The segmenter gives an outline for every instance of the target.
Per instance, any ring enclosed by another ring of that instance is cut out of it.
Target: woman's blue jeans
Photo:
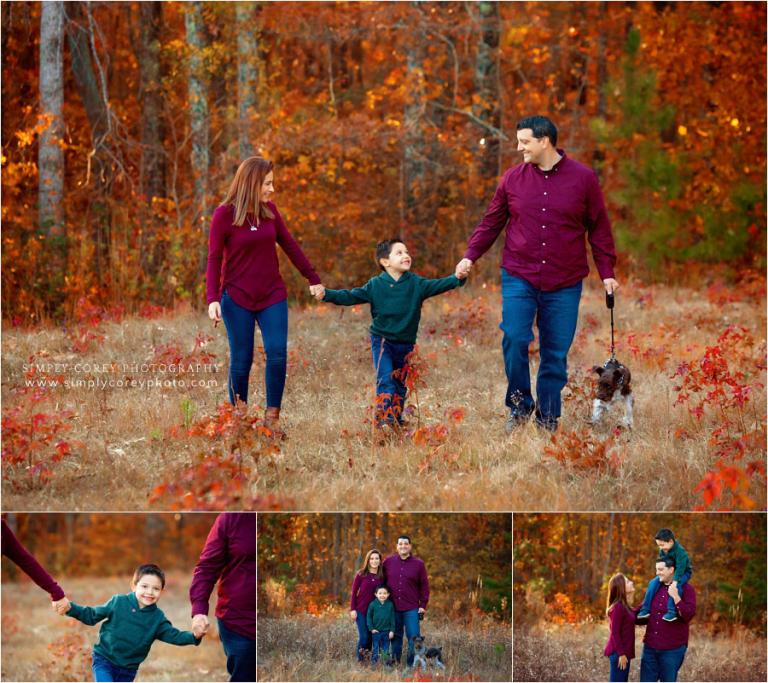
[[[582,287],[582,282],[550,292],[538,290],[525,280],[508,274],[502,267],[502,320],[500,327],[503,333],[502,347],[508,386],[504,402],[515,417],[526,418],[535,410],[537,422],[546,428],[554,429],[561,414],[561,392],[567,382],[567,356],[575,335]],[[532,398],[529,362],[529,345],[534,340],[533,329],[534,319],[539,330],[540,360],[536,388],[537,402]]]
[[[394,636],[391,646],[392,658],[399,663],[402,655],[403,639],[403,630],[408,640],[408,649],[406,662],[408,666],[412,666],[415,654],[414,638],[420,635],[420,628],[417,609],[402,611],[395,611],[395,627]]]
[[[230,349],[230,365],[228,381],[230,402],[234,405],[237,398],[246,403],[248,399],[248,383],[251,366],[253,361],[255,328],[257,322],[261,331],[266,357],[266,403],[268,407],[280,408],[286,379],[287,361],[288,308],[286,299],[260,311],[251,311],[240,306],[231,299],[225,289],[221,298],[221,310],[228,336]]]
[[[92,668],[95,682],[119,682],[128,683],[133,682],[139,669],[131,669],[115,665],[111,661],[93,651],[92,656]]]
[[[246,637],[227,628],[221,619],[217,619],[219,635],[227,660],[227,670],[230,675],[230,681],[247,682],[256,682],[256,641]]]
[[[357,610],[356,624],[358,632],[357,653],[357,657],[358,661],[363,661],[363,657],[360,652],[361,649],[367,650],[371,650],[372,642],[372,635],[367,626],[367,622],[366,613],[361,610]]]
[[[626,668],[622,670],[618,667],[619,654],[615,652],[609,656],[610,666],[610,672],[609,681],[614,682],[627,682],[629,679],[629,672],[631,664],[631,660],[628,660]]]
[[[392,424],[396,421],[402,424],[402,412],[404,408],[407,391],[403,376],[406,363],[406,357],[414,350],[414,344],[389,341],[380,336],[371,334],[371,341],[372,356],[377,380],[377,397],[376,418],[379,425],[384,423]]]

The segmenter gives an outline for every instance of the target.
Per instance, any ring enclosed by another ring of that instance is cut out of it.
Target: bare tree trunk
[[[38,158],[39,176],[39,212],[38,217],[40,232],[50,236],[61,236],[65,234],[63,217],[64,157],[61,143],[64,132],[64,126],[62,113],[63,101],[63,56],[64,10],[62,1],[49,1],[41,4],[40,43],[40,62],[39,83],[41,116],[49,122],[40,135]]]
[[[258,80],[258,40],[255,28],[255,4],[248,2],[236,2],[236,9],[238,68],[238,86],[237,90],[239,150],[240,160],[250,157],[254,154],[254,147],[252,141],[252,128],[251,121],[256,109],[257,103],[256,91]]]
[[[208,228],[206,220],[208,199],[208,188],[207,184],[209,161],[209,117],[207,95],[207,86],[203,60],[203,50],[205,46],[204,33],[204,24],[201,2],[191,2],[184,5],[186,34],[190,50],[188,90],[192,144],[191,163],[194,182],[194,204],[195,208],[193,216],[194,224],[201,225],[201,229],[207,234]],[[202,262],[204,268],[205,259]]]
[[[477,8],[480,35],[475,62],[474,79],[478,99],[472,106],[473,114],[479,119],[498,129],[500,124],[498,65],[497,55],[500,31],[500,19],[498,3],[483,1],[469,6]],[[485,142],[480,163],[481,178],[494,181],[498,174],[500,139],[485,128],[481,128],[479,132]]]

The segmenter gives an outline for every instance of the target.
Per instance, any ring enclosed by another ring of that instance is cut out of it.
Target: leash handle
[[[613,309],[614,307],[615,298],[613,293],[607,293],[606,291],[606,305],[608,309]]]
[[[615,360],[614,330],[614,310],[615,298],[614,293],[610,293],[606,292],[606,307],[610,310],[611,322],[611,360]]]

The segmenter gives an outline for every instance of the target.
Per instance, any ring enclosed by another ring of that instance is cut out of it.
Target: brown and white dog
[[[609,409],[614,403],[621,401],[624,405],[624,416],[621,423],[625,428],[633,429],[633,406],[634,400],[630,384],[631,380],[631,374],[628,368],[612,358],[603,366],[593,366],[593,371],[599,375],[596,397],[593,401],[591,420],[593,424],[598,424]]]

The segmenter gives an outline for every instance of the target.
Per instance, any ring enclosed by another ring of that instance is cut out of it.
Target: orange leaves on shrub
[[[199,364],[210,364],[218,358],[216,354],[206,348],[215,338],[202,332],[198,332],[196,336],[191,350],[186,352],[182,350],[182,342],[170,342],[155,348],[153,362],[163,364],[183,366]]]
[[[547,605],[548,609],[547,617],[550,622],[558,624],[574,624],[579,622],[581,618],[568,595],[559,592],[554,595],[553,600]]]
[[[580,471],[615,471],[619,466],[621,461],[619,455],[611,450],[616,440],[616,434],[612,434],[603,439],[585,427],[580,431],[563,431],[552,435],[551,444],[544,449],[545,454],[556,459],[560,464],[568,465]]]

